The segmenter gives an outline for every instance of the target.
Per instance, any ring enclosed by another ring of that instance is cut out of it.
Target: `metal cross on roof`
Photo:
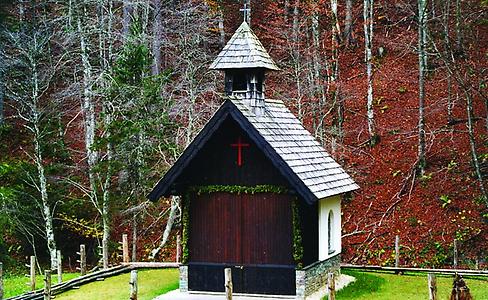
[[[250,21],[251,9],[249,4],[248,3],[244,3],[244,8],[240,9],[241,12],[243,12],[243,20],[249,25],[250,25]]]

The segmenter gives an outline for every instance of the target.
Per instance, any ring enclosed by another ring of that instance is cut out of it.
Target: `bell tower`
[[[265,78],[266,72],[270,71],[279,70],[277,66],[263,46],[246,21],[250,14],[250,10],[246,4],[243,10],[245,19],[229,41],[211,65],[210,69],[225,71],[225,95],[230,96],[237,97],[245,101],[256,115],[260,115],[264,113],[266,109],[265,104]]]

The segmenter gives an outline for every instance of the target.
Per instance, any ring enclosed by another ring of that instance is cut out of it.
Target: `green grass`
[[[428,299],[427,274],[413,274],[409,273],[402,275],[396,275],[391,273],[381,272],[363,272],[355,270],[343,270],[344,274],[350,275],[355,277],[356,281],[337,293],[337,299],[370,300],[411,299]],[[473,278],[467,277],[465,280],[475,300],[484,300],[488,299],[488,278]],[[437,275],[438,299],[449,299],[452,287],[452,276],[445,276]]]
[[[4,279],[4,297],[7,298],[22,294],[30,291],[30,287],[26,284],[30,282],[30,280],[28,277],[17,275],[10,276],[6,276]],[[36,289],[40,289],[44,287],[44,275],[36,275]],[[69,280],[79,276],[79,273],[64,273],[63,276],[63,281]],[[51,280],[53,284],[57,284],[57,275],[53,275]]]
[[[107,300],[128,299],[130,287],[129,285],[130,273],[126,273],[121,275],[107,278],[103,281],[93,282],[82,286],[78,289],[69,291],[62,294],[56,295],[56,300],[88,299],[93,300]],[[152,299],[157,296],[178,288],[178,269],[155,269],[151,270],[139,270],[138,275],[138,300]]]

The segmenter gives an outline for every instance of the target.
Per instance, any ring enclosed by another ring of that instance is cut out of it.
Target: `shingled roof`
[[[266,110],[264,114],[258,116],[253,113],[251,108],[241,99],[235,98],[228,98],[205,126],[172,167],[156,186],[149,196],[150,200],[156,200],[162,196],[170,196],[173,192],[172,187],[179,176],[222,123],[229,115],[247,132],[253,141],[269,159],[301,197],[311,204],[320,199],[352,191],[359,188],[348,174],[331,157],[281,101],[273,100],[266,100]]]
[[[272,70],[280,70],[277,66],[254,33],[246,22],[243,22],[223,49],[212,64],[211,63],[210,69],[220,70],[229,69],[256,68],[264,68]]]

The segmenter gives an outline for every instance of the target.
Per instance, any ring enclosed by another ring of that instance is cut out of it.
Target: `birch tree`
[[[19,30],[6,32],[7,48],[4,58],[7,62],[8,72],[8,79],[6,83],[6,91],[8,96],[13,102],[13,106],[16,111],[16,116],[30,135],[29,137],[32,148],[25,152],[35,165],[36,173],[31,183],[38,192],[38,202],[43,219],[44,236],[46,240],[52,269],[56,266],[56,244],[53,223],[54,206],[48,194],[48,180],[46,175],[45,148],[46,139],[50,132],[46,124],[56,110],[48,93],[57,65],[50,48],[50,44],[52,36],[52,30],[44,20],[30,26],[26,26]],[[36,14],[37,7],[31,7],[32,11]]]
[[[163,25],[162,21],[163,15],[163,8],[161,0],[153,0],[153,19],[154,17],[153,26],[152,54],[154,58],[152,68],[152,75],[156,75],[160,74],[160,72],[162,65],[161,49],[163,34],[162,36]]]
[[[426,24],[427,12],[427,0],[418,0],[418,46],[419,68],[419,110],[418,133],[418,151],[417,166],[419,172],[422,176],[425,172],[426,162],[425,129],[424,109],[425,95],[425,78],[427,54],[425,49],[427,44]]]
[[[372,52],[373,42],[374,4],[374,0],[364,0],[363,5],[363,12],[365,43],[365,56],[367,79],[367,116],[368,130],[370,139],[370,143],[373,147],[377,142],[378,138],[375,126],[374,114],[373,99],[373,57]]]
[[[115,19],[112,0],[99,2],[95,8],[82,1],[75,6],[78,13],[76,17],[76,40],[78,44],[79,61],[81,66],[82,75],[81,94],[81,110],[83,118],[85,150],[86,156],[86,173],[88,177],[88,188],[81,182],[69,181],[80,189],[89,199],[100,216],[102,225],[102,239],[101,243],[102,253],[102,264],[104,268],[108,268],[109,251],[108,247],[111,226],[110,211],[110,193],[112,169],[100,167],[100,165],[110,165],[113,155],[112,146],[109,141],[102,150],[97,143],[97,127],[108,127],[112,117],[109,103],[103,97],[101,91],[106,88],[106,75],[110,70],[114,44],[118,40],[114,39],[114,23]],[[97,112],[98,108],[102,110],[104,117],[100,119]],[[99,133],[103,136],[111,133],[106,131]]]
[[[352,12],[353,6],[353,1],[351,0],[346,0],[346,11],[344,25],[344,31],[343,35],[347,45],[350,46],[354,43],[353,32],[353,15],[352,17],[353,11]]]

